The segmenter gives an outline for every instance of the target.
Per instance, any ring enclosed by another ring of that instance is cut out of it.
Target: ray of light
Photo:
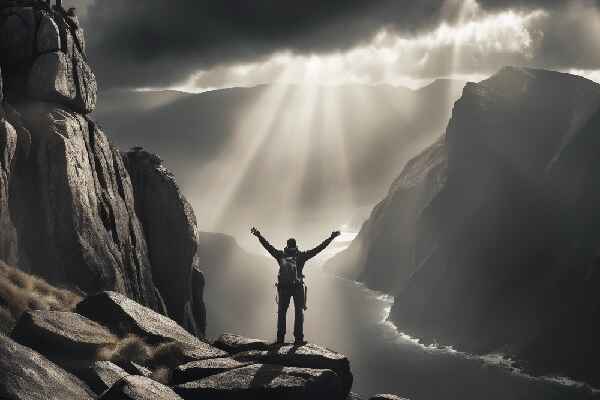
[[[341,207],[355,205],[355,200],[354,195],[348,143],[345,133],[346,129],[345,120],[342,115],[342,104],[344,99],[340,98],[340,93],[330,89],[324,91],[323,102],[323,107],[325,111],[324,120],[324,128],[330,135],[325,138],[326,142],[325,147],[332,150],[332,155],[327,157],[333,172],[327,175],[329,180],[339,180],[335,183],[345,189],[338,196],[336,200]]]
[[[272,133],[286,96],[290,88],[286,85],[271,85],[255,104],[240,117],[235,129],[235,133],[225,156],[230,168],[225,171],[221,170],[221,179],[217,179],[218,189],[221,194],[221,204],[213,206],[212,218],[205,222],[210,229],[214,229],[219,226],[225,213],[231,205],[240,186],[247,176],[250,166],[259,154],[262,147]]]

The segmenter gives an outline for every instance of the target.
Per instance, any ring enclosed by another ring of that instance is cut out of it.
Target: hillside
[[[372,287],[386,290],[396,296],[390,319],[402,330],[428,341],[436,341],[478,353],[503,352],[524,361],[532,368],[544,373],[565,374],[598,384],[600,378],[590,362],[597,357],[599,349],[592,338],[598,333],[597,316],[600,299],[597,294],[598,218],[596,182],[600,168],[597,159],[600,97],[600,86],[583,78],[541,70],[506,68],[487,80],[466,86],[463,95],[456,103],[445,136],[409,163],[384,200],[377,206],[350,249],[332,260],[329,266],[337,272],[359,278]]]

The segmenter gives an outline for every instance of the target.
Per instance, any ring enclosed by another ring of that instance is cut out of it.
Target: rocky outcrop
[[[262,340],[253,338],[248,338],[234,334],[226,333],[221,335],[218,339],[214,341],[213,345],[229,353],[239,353],[254,350],[266,350],[272,347],[269,344]]]
[[[0,258],[5,260],[10,263],[15,263],[17,260],[17,236],[10,212],[9,203],[10,187],[13,170],[17,153],[17,133],[15,129],[5,118],[4,110],[0,107],[0,140],[0,231],[3,235],[0,235]]]
[[[213,344],[228,351],[236,361],[251,362],[258,364],[271,364],[288,366],[331,370],[335,372],[340,379],[341,389],[348,394],[352,385],[353,379],[348,359],[343,355],[313,344],[307,344],[303,346],[295,346],[291,345],[275,346],[258,339],[247,338],[232,334],[224,334]]]
[[[185,399],[194,399],[204,397],[214,399],[231,400],[238,399],[242,400],[251,399],[282,399],[303,400],[324,398],[335,399],[343,399],[338,378],[333,371],[302,368],[286,367],[275,365],[254,364],[199,380],[175,386],[174,390]]]
[[[392,285],[386,285],[376,276],[382,271],[380,263],[368,264],[360,277],[370,284],[396,295],[390,317],[400,329],[427,342],[435,341],[472,352],[501,352],[523,361],[535,372],[566,375],[598,384],[600,377],[590,361],[600,356],[600,348],[594,339],[600,332],[598,321],[599,297],[596,290],[600,277],[597,272],[600,215],[597,206],[600,196],[595,184],[600,170],[597,154],[600,144],[597,133],[600,128],[600,86],[583,78],[561,73],[530,69],[506,68],[485,81],[467,84],[460,100],[456,103],[444,138],[408,164],[398,183],[364,228],[375,234],[363,238],[371,252],[377,253],[369,258],[385,257],[388,265],[384,278],[395,277]],[[411,194],[420,193],[412,202]]]
[[[62,10],[48,8],[44,2],[30,1],[12,7],[4,5],[0,9],[0,61],[9,99],[22,100],[25,94],[28,98],[60,104],[80,113],[90,113],[96,108],[97,86],[94,74],[87,63],[83,33],[76,17],[68,15]]]
[[[13,194],[11,205],[13,215],[17,216],[17,229],[20,245],[19,251],[20,267],[57,282],[77,287],[87,292],[109,289],[116,290],[159,311],[160,303],[156,296],[144,233],[134,208],[134,196],[129,177],[117,149],[110,144],[102,131],[84,116],[47,103],[30,103],[20,108],[23,119],[31,134],[33,152],[17,178],[20,182]]]
[[[9,338],[0,334],[0,382],[0,397],[12,400],[22,400],[59,398],[66,400],[90,400],[94,398],[93,393],[79,379],[63,370],[36,352],[13,341]]]
[[[179,384],[199,380],[207,377],[238,368],[244,367],[253,364],[250,362],[241,362],[229,357],[222,357],[224,358],[208,359],[192,362],[178,366],[174,371],[173,376],[173,384]]]
[[[129,375],[128,373],[118,366],[109,361],[97,361],[87,367],[87,368],[80,372],[80,376],[96,394],[102,394],[113,386],[116,382]]]
[[[195,307],[191,290],[192,269],[198,268],[198,232],[195,215],[192,208],[183,195],[173,176],[163,164],[159,157],[138,148],[122,155],[131,178],[135,196],[135,205],[137,213],[143,225],[146,238],[150,251],[150,258],[154,280],[166,303],[170,316],[181,324],[185,321],[184,312],[187,302]],[[204,321],[197,321],[198,325],[204,325]],[[198,314],[202,314],[202,310],[198,310]]]
[[[11,336],[19,343],[0,335],[0,396],[11,399],[50,398],[91,398],[91,389],[102,399],[193,399],[200,398],[231,399],[302,399],[325,398],[335,400],[344,400],[348,395],[352,379],[347,357],[315,345],[272,347],[262,341],[226,334],[220,339],[221,343],[229,342],[230,354],[201,341],[188,333],[174,321],[117,293],[103,293],[83,299],[77,308],[78,312],[30,311],[22,314]],[[65,371],[69,371],[83,380],[84,384]],[[35,353],[31,348],[38,350],[41,354]],[[64,386],[56,390],[58,383]]]
[[[371,397],[370,400],[407,400],[405,399],[400,397],[392,394],[378,394]]]
[[[140,376],[127,376],[116,383],[107,391],[99,397],[99,400],[181,400],[181,398],[170,388],[146,377]]]
[[[95,77],[86,60],[84,34],[74,13],[65,11],[59,6],[50,8],[46,2],[24,0],[0,4],[0,64],[3,84],[0,126],[0,258],[21,269],[43,277],[52,283],[89,293],[111,290],[124,294],[138,302],[166,315],[171,315],[182,325],[185,315],[194,318],[187,326],[195,335],[202,336],[205,329],[202,301],[191,296],[191,269],[199,266],[196,245],[197,231],[194,213],[165,167],[139,157],[123,157],[101,130],[87,115],[95,109],[97,87]],[[159,193],[161,202],[155,202]]]
[[[24,313],[11,333],[11,337],[19,343],[46,355],[55,354],[60,356],[67,348],[81,358],[93,358],[100,347],[116,342],[116,338],[107,328],[78,314],[69,312],[49,311],[34,311]]]
[[[207,312],[204,300],[205,278],[204,274],[197,265],[192,268],[191,291],[192,289],[191,298],[191,307],[192,319],[195,323],[199,334],[203,336],[206,334],[207,322]]]
[[[252,350],[233,355],[233,358],[238,361],[247,362],[251,361],[258,363],[289,366],[311,368],[322,370],[330,370],[335,372],[340,381],[340,386],[343,392],[347,394],[350,390],[352,385],[353,379],[348,359],[341,354],[332,352],[322,347],[312,344],[308,344],[300,347],[289,345],[282,346],[275,349],[265,350]]]
[[[174,321],[148,308],[143,306],[120,294],[113,292],[104,292],[87,298],[75,307],[77,312],[108,327],[115,332],[119,332],[122,336],[128,333],[132,333],[144,338],[150,343],[177,342],[189,349],[196,359],[221,357],[228,354],[200,340],[189,333]]]

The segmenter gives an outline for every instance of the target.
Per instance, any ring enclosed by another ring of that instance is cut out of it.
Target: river
[[[370,290],[355,282],[328,275],[315,269],[306,274],[309,287],[308,304],[305,321],[305,334],[308,341],[322,345],[348,355],[355,378],[353,391],[367,398],[376,393],[394,393],[412,400],[469,399],[485,400],[540,399],[585,399],[600,398],[600,393],[595,392],[585,385],[562,378],[534,378],[515,369],[510,362],[499,355],[475,356],[459,352],[451,348],[424,346],[415,339],[401,333],[401,329],[386,321],[393,298]],[[275,314],[274,291],[271,280],[247,285],[241,291],[232,280],[208,274],[206,300],[209,308],[208,335],[214,337],[224,331],[273,340],[275,331]],[[288,312],[288,333],[293,321],[293,309]],[[220,308],[211,305],[220,304]]]

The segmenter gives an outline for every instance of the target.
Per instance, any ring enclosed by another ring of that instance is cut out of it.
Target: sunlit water
[[[392,301],[392,297],[371,291],[357,283],[314,271],[308,274],[309,301],[305,324],[306,339],[346,354],[350,359],[355,378],[353,390],[366,397],[376,393],[395,393],[413,400],[444,399],[529,399],[585,399],[600,398],[598,394],[585,385],[562,378],[543,377],[535,378],[527,375],[515,368],[510,360],[498,355],[476,356],[460,352],[450,347],[424,346],[416,339],[402,333],[400,329],[387,321]],[[274,292],[271,281],[266,282],[260,293],[245,293],[245,288],[234,288],[214,276],[212,284],[207,285],[207,302],[209,306],[209,335],[214,336],[226,331],[273,340],[275,332],[275,311]],[[288,328],[293,321],[293,309],[288,313]],[[224,305],[229,311],[213,307],[210,303]]]

